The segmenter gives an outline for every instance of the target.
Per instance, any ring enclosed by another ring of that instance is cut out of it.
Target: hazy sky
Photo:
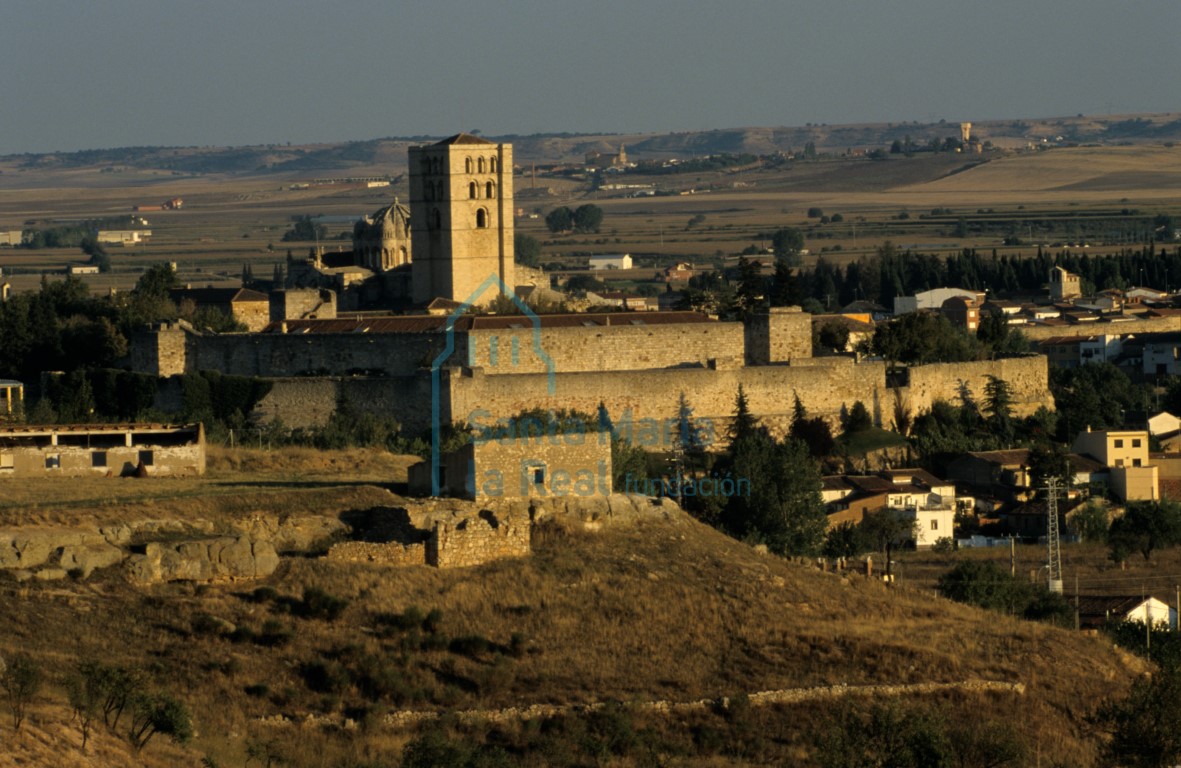
[[[481,129],[485,133],[678,131],[762,125],[946,119],[953,121],[1138,111],[1181,111],[1181,3],[1176,0],[824,0],[627,0],[432,0],[94,0],[1,0],[0,153],[154,145],[229,145],[352,140]]]

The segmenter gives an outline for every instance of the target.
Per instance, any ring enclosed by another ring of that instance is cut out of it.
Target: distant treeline
[[[826,309],[844,306],[856,300],[869,300],[890,309],[895,298],[941,287],[955,287],[984,292],[1000,297],[1043,293],[1052,267],[1060,266],[1082,277],[1084,291],[1147,286],[1163,290],[1181,288],[1181,247],[1125,249],[1118,254],[1097,256],[1071,251],[1050,252],[1041,250],[1033,257],[985,255],[972,248],[948,257],[900,250],[888,243],[872,254],[842,267],[821,257],[815,266],[794,272],[785,266],[778,267],[774,276],[765,279],[765,294],[772,305],[786,305],[816,302]]]

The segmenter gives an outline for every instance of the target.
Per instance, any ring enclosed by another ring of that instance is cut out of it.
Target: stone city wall
[[[626,433],[630,422],[634,440],[642,444],[664,445],[675,428],[679,395],[684,392],[699,423],[712,420],[716,439],[725,431],[721,427],[733,414],[738,387],[742,385],[752,412],[771,423],[790,419],[796,392],[809,413],[833,420],[839,419],[842,407],[849,408],[860,399],[873,414],[887,408],[884,363],[874,362],[855,364],[847,358],[829,358],[829,363],[798,366],[737,367],[721,370],[698,368],[556,374],[554,393],[548,393],[548,377],[540,374],[489,376],[479,369],[450,370],[446,384],[451,410],[443,419],[485,424],[532,408],[569,409],[595,414],[600,403],[605,404],[616,427]]]
[[[254,421],[265,424],[279,419],[287,428],[307,428],[324,426],[342,403],[357,411],[392,418],[412,433],[423,432],[431,427],[431,382],[428,374],[416,376],[373,378],[310,377],[273,379],[271,390],[257,405],[251,416]]]
[[[360,332],[335,334],[268,333],[260,334],[191,335],[187,348],[186,371],[215,370],[228,374],[272,378],[364,374],[388,376],[407,376],[430,366],[433,359],[442,349],[446,338],[440,333],[369,334]]]
[[[711,359],[730,357],[742,360],[744,353],[744,334],[742,324],[737,322],[699,322],[656,325],[619,325],[587,327],[558,327],[545,329],[540,336],[540,348],[549,357],[555,372],[564,373],[594,371],[644,370],[696,365],[705,367]],[[480,329],[456,336],[466,336],[466,346],[457,337],[457,348],[468,350],[466,364],[473,367],[481,367],[491,374],[541,373],[547,371],[547,363],[535,349],[535,336],[527,318],[521,317],[523,327],[518,329]]]
[[[1048,383],[1048,361],[1044,355],[1030,355],[1024,357],[985,361],[914,366],[909,369],[909,385],[902,391],[914,415],[929,409],[935,400],[957,401],[961,384],[965,384],[978,404],[985,399],[985,387],[990,375],[1006,381],[1012,390],[1014,416],[1029,416],[1042,406],[1054,410],[1054,402]],[[892,399],[887,406],[887,414],[892,406]]]

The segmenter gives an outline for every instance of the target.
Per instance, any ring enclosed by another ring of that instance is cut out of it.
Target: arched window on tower
[[[480,173],[485,173],[485,161],[482,157],[478,159],[478,169]]]
[[[487,228],[488,224],[488,213],[482,208],[476,211],[476,228]]]
[[[497,161],[496,157],[492,157],[489,162],[490,164],[490,173],[497,173]]]
[[[468,175],[472,173],[472,161],[470,157],[465,160],[465,171]]]
[[[489,181],[486,184],[486,197],[492,200],[495,196],[495,186],[493,182]]]
[[[477,199],[477,182],[473,181],[469,183],[469,199]]]

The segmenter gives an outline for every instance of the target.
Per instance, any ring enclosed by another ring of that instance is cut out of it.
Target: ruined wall
[[[387,542],[381,543],[357,541],[347,541],[333,544],[326,555],[329,560],[341,562],[357,562],[388,566],[426,565],[426,545],[422,543],[403,544],[396,542]]]
[[[513,518],[497,519],[487,512],[478,517],[469,518],[456,524],[436,523],[426,547],[426,564],[442,568],[474,566],[504,558],[529,556],[531,549],[531,523],[527,519],[519,521]]]
[[[1025,357],[965,363],[936,364],[910,367],[909,382],[902,392],[914,414],[930,408],[934,400],[956,401],[962,383],[966,385],[977,403],[983,402],[988,375],[1005,380],[1011,386],[1014,403],[1014,414],[1018,416],[1032,415],[1039,407],[1055,408],[1048,384],[1048,361],[1044,355],[1031,355]]]
[[[735,322],[703,322],[657,325],[619,325],[587,327],[548,327],[542,332],[540,344],[542,351],[549,357],[556,372],[640,370],[696,365],[705,367],[710,359],[727,358],[742,359],[744,354],[743,324]],[[546,361],[535,350],[534,332],[528,319],[523,317],[521,329],[474,330],[457,336],[457,349],[467,349],[466,365],[482,367],[490,373],[534,373],[547,371]]]

